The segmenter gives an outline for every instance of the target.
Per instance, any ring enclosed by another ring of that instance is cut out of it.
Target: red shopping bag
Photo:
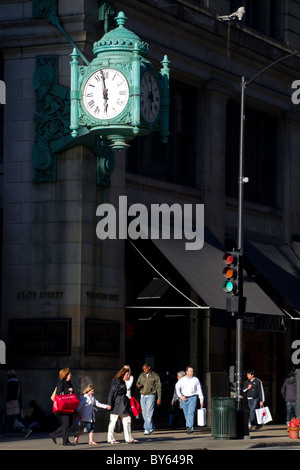
[[[67,395],[55,395],[53,403],[53,413],[57,412],[65,414],[73,413],[76,408],[77,410],[77,408],[79,404],[79,400],[75,394],[69,394]]]
[[[131,409],[132,413],[134,416],[138,416],[142,413],[142,409],[140,403],[133,397],[131,397],[130,400]]]

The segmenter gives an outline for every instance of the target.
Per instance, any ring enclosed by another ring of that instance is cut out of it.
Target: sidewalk
[[[6,436],[0,436],[0,451],[5,450],[10,450],[14,451],[23,450],[31,451],[38,450],[64,450],[68,451],[87,450],[101,450],[114,453],[129,451],[133,456],[135,451],[159,451],[164,453],[173,452],[182,452],[208,450],[244,450],[267,449],[278,446],[282,446],[295,449],[300,447],[300,440],[289,438],[289,434],[285,425],[268,424],[259,430],[254,430],[249,433],[251,434],[243,439],[216,439],[212,437],[210,428],[206,427],[202,428],[196,427],[195,431],[191,434],[186,434],[184,430],[180,430],[158,429],[149,436],[145,436],[142,431],[133,431],[134,438],[139,440],[139,444],[125,444],[123,432],[115,435],[121,444],[112,445],[106,442],[106,432],[94,433],[94,439],[99,445],[88,445],[88,434],[81,436],[79,443],[75,446],[62,446],[61,438],[57,438],[57,444],[56,446],[50,438],[48,433],[33,433],[30,438],[25,439],[22,433],[13,433]],[[74,442],[72,433],[69,441]]]

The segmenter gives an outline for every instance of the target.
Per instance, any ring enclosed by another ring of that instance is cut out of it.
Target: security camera
[[[243,7],[239,7],[237,11],[231,14],[230,17],[234,17],[234,19],[238,19],[240,21],[242,20],[245,13],[245,8]]]
[[[244,7],[240,7],[237,11],[229,15],[221,16],[217,15],[217,19],[220,21],[227,21],[236,20],[241,21],[245,13],[245,9]]]

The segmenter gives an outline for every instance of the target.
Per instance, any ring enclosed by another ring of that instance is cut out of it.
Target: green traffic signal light
[[[224,281],[222,287],[223,289],[226,293],[230,293],[235,294],[237,291],[237,286],[235,282],[229,281]]]

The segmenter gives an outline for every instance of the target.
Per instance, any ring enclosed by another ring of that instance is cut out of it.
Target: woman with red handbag
[[[69,429],[72,423],[73,413],[68,412],[67,414],[59,411],[55,414],[60,416],[61,424],[54,432],[50,433],[50,436],[55,444],[57,444],[56,438],[62,435],[63,443],[64,446],[71,446],[75,445],[69,441],[68,435]],[[71,377],[72,375],[69,368],[65,368],[59,371],[59,380],[57,384],[56,395],[68,395],[73,393],[73,386],[71,382]]]
[[[118,372],[112,381],[108,399],[108,403],[111,407],[107,441],[112,444],[119,444],[120,442],[114,439],[114,432],[117,421],[120,415],[122,421],[125,440],[128,443],[138,443],[138,440],[133,439],[131,432],[131,425],[130,402],[127,393],[126,381],[128,380],[130,372],[128,367],[124,366]]]

